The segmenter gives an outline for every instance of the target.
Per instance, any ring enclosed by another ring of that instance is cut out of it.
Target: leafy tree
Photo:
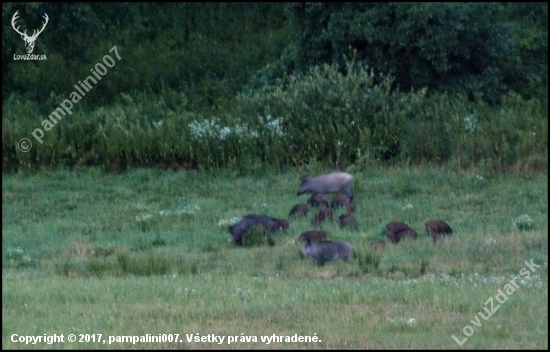
[[[160,94],[170,89],[186,92],[197,109],[219,105],[230,100],[255,71],[279,56],[289,36],[283,4],[270,3],[141,3],[3,3],[2,20],[9,24],[14,13],[19,10],[18,25],[32,33],[32,28],[40,28],[45,12],[49,17],[49,23],[40,37],[34,54],[47,53],[47,61],[21,61],[13,60],[13,54],[24,54],[20,36],[10,29],[2,38],[2,79],[4,100],[11,93],[22,93],[26,98],[56,106],[60,98],[71,92],[77,82],[90,74],[90,69],[116,44],[123,61],[109,73],[109,79],[101,81],[101,89],[93,89],[81,103],[90,107],[112,103],[119,94],[139,91]]]
[[[357,49],[357,59],[364,61],[378,73],[395,76],[395,84],[403,91],[428,87],[430,91],[456,92],[468,94],[471,99],[477,98],[496,103],[507,90],[512,89],[528,98],[535,94],[534,85],[547,85],[547,17],[539,16],[531,24],[530,30],[526,30],[521,21],[514,22],[499,3],[294,3],[289,6],[297,31],[298,51],[297,63],[300,70],[322,62],[335,63],[344,68],[344,56]],[[530,6],[541,9],[541,13],[547,12],[547,4]],[[528,5],[520,8],[526,11]]]

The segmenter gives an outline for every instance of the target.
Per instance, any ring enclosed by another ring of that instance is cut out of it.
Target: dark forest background
[[[546,170],[548,162],[548,3],[512,3],[3,3],[2,70],[2,151],[4,171],[30,171],[42,167],[77,167],[100,164],[106,171],[118,172],[131,167],[192,168],[196,169],[233,168],[245,173],[263,169],[266,165],[281,169],[318,162],[335,168],[366,167],[374,163],[407,164],[435,163],[463,167],[482,166],[497,170]],[[58,124],[48,129],[45,121],[75,89],[75,85],[88,77],[115,45],[120,58]],[[42,27],[45,12],[50,20],[37,39],[33,54],[48,56],[44,61],[15,60],[13,56],[26,54],[23,40],[11,27],[12,17],[18,11],[17,26],[29,35]],[[20,139],[27,138],[34,144],[29,152],[20,150]],[[30,134],[38,129],[43,130],[42,144]]]

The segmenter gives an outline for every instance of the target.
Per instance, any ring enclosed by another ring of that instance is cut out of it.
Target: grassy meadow
[[[352,169],[359,231],[338,228],[337,221],[323,225],[330,238],[349,242],[354,248],[355,255],[349,262],[333,261],[320,268],[312,258],[300,258],[297,238],[302,232],[314,229],[312,211],[304,218],[290,219],[290,229],[274,234],[275,246],[236,247],[227,228],[245,214],[256,213],[286,219],[293,205],[306,202],[308,195],[295,196],[302,176],[330,171],[313,166],[311,170],[293,169],[283,173],[266,170],[250,177],[231,170],[199,172],[138,169],[119,174],[105,174],[98,168],[38,172],[32,175],[3,174],[2,184],[2,348],[117,349],[121,348],[188,349],[390,349],[501,349],[548,349],[548,177],[546,173],[491,174],[479,170],[463,171],[433,167]],[[406,239],[395,245],[388,241],[382,250],[371,250],[370,242],[384,238],[381,231],[389,221],[404,221],[420,233],[418,240]],[[80,334],[102,334],[101,340],[113,336],[179,334],[176,342],[79,342]],[[439,219],[449,223],[455,232],[434,245],[423,229],[425,220]],[[65,342],[28,344],[12,341],[13,336],[64,334]],[[317,337],[311,342],[262,342],[262,336],[295,336]],[[225,336],[224,343],[187,341],[192,336]],[[77,335],[77,342],[67,342],[69,333]],[[508,292],[506,301],[498,292]]]

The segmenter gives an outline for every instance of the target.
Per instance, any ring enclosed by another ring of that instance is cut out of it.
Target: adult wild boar
[[[321,193],[325,194],[330,193],[342,192],[351,200],[353,200],[353,195],[351,189],[354,179],[351,174],[343,172],[332,172],[334,173],[323,174],[315,176],[305,177],[303,178],[297,194],[298,196],[307,193]]]
[[[446,223],[442,221],[438,220],[430,220],[425,223],[425,225],[426,231],[428,236],[432,236],[433,240],[433,242],[435,245],[437,241],[441,236],[442,235],[451,235],[453,232],[452,228]]]
[[[229,230],[233,237],[237,245],[242,245],[244,237],[249,230],[256,226],[261,226],[265,228],[268,232],[272,233],[280,229],[286,229],[290,226],[286,220],[280,219],[272,218],[266,215],[249,214],[243,217],[239,222],[234,225],[229,227]]]
[[[317,262],[319,266],[323,266],[325,262],[333,260],[340,259],[347,261],[353,250],[352,246],[346,242],[336,241],[318,241],[308,240],[302,249],[302,253],[304,256],[308,255],[314,258]]]

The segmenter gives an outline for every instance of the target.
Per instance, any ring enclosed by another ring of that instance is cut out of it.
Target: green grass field
[[[313,230],[311,210],[306,218],[291,219],[288,231],[274,234],[275,246],[235,247],[227,226],[244,215],[254,213],[286,219],[293,205],[307,201],[307,195],[295,196],[303,170],[244,177],[230,171],[211,172],[136,170],[114,176],[93,168],[76,171],[44,171],[31,176],[2,175],[2,345],[3,349],[38,348],[85,349],[107,348],[204,349],[340,349],[344,348],[449,349],[548,349],[548,177],[537,173],[496,175],[436,168],[391,168],[355,171],[354,194],[360,231],[340,229],[336,222],[323,225],[330,238],[350,242],[356,254],[349,262],[333,261],[320,268],[312,258],[300,258],[297,237],[304,231]],[[420,233],[418,240],[406,239],[395,245],[387,241],[385,249],[374,251],[369,242],[385,238],[380,232],[389,221],[404,221]],[[423,229],[425,220],[444,219],[455,232],[434,245]],[[64,334],[64,342],[28,344],[17,339],[26,336],[47,336]],[[108,342],[109,336],[148,336],[158,337],[161,342]],[[223,343],[207,341],[214,335],[224,337]],[[284,341],[296,335],[310,342]],[[69,334],[74,334],[78,341],[68,342]],[[194,337],[204,337],[206,342],[196,342]]]

